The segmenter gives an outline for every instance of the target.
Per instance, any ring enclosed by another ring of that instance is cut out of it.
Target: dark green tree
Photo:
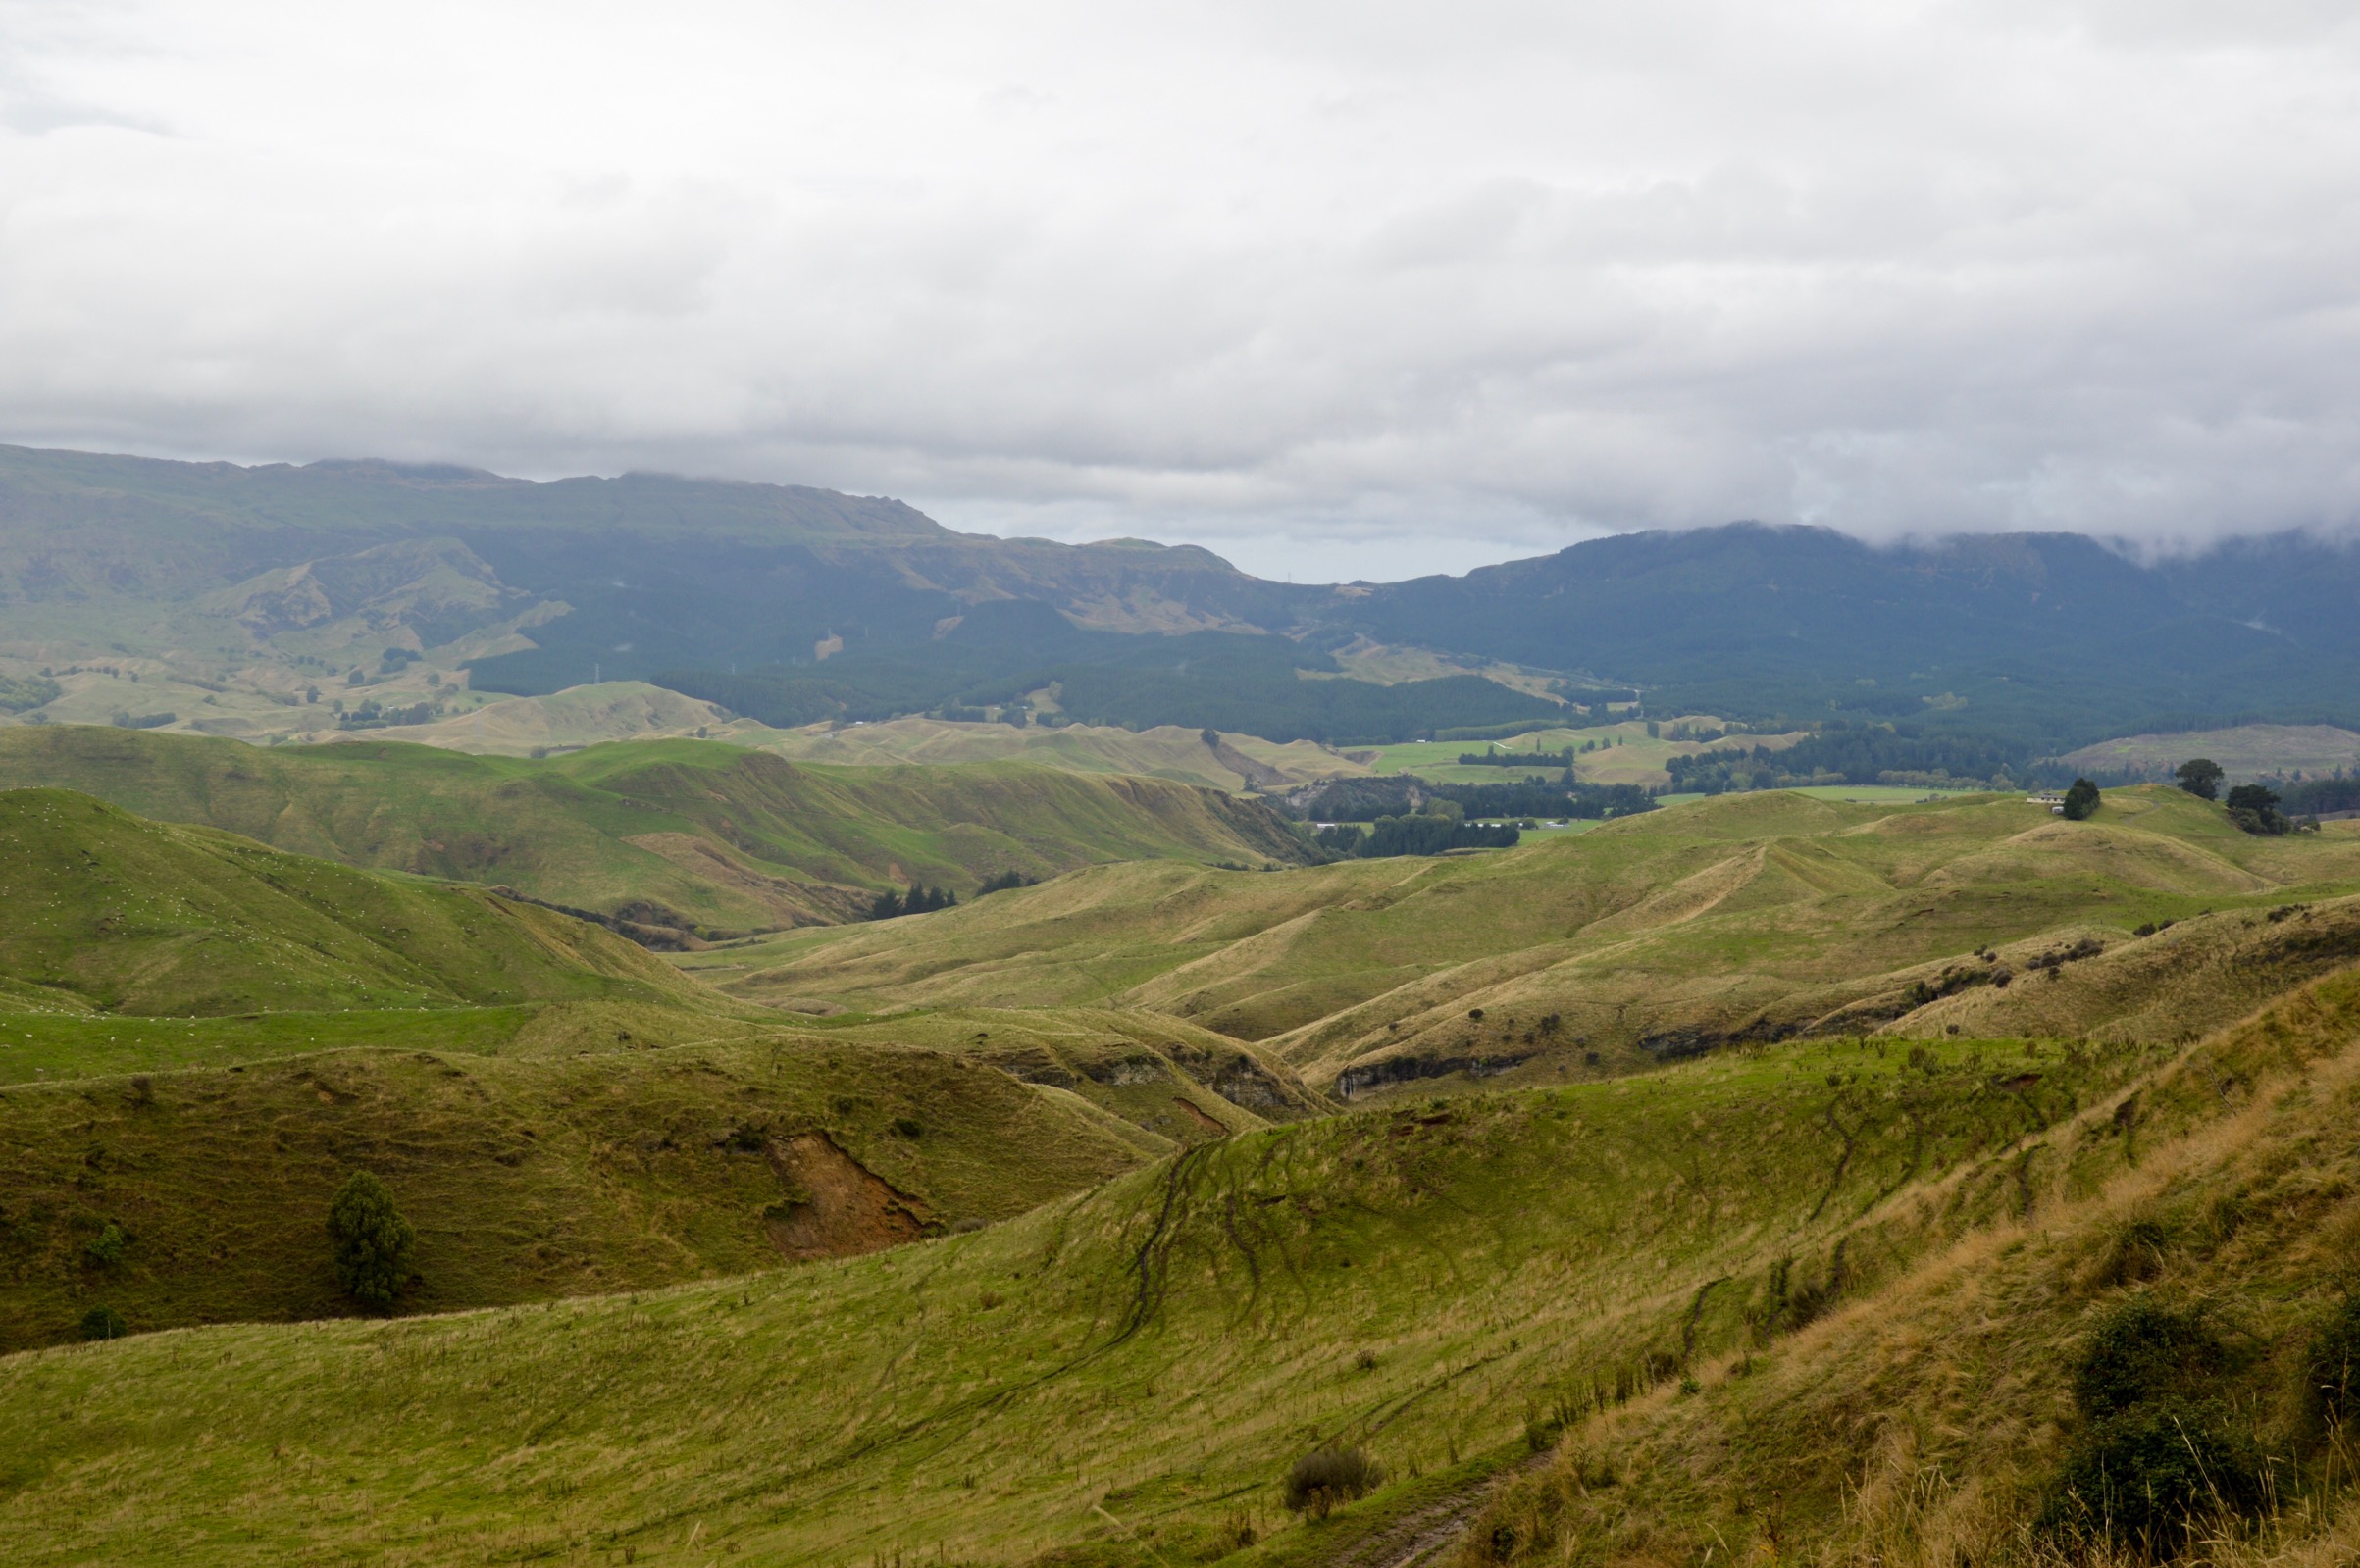
[[[2063,803],[2063,815],[2070,820],[2078,821],[2087,819],[2099,805],[2101,796],[2098,787],[2086,778],[2078,778],[2066,793]]]
[[[358,1170],[348,1177],[332,1201],[327,1222],[339,1285],[359,1302],[387,1311],[408,1277],[410,1254],[417,1237],[413,1227],[398,1213],[388,1189],[371,1173]]]
[[[2195,758],[2183,763],[2176,770],[2175,777],[2179,787],[2194,796],[2207,800],[2216,799],[2225,775],[2221,766],[2209,758]]]
[[[2258,835],[2277,835],[2286,833],[2288,824],[2279,811],[2280,796],[2262,784],[2236,785],[2229,790],[2226,805],[2230,816],[2243,831]]]
[[[105,1305],[94,1305],[85,1312],[79,1322],[80,1336],[86,1341],[109,1340],[125,1337],[128,1332],[126,1320],[115,1310]]]

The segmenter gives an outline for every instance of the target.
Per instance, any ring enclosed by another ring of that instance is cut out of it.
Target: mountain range
[[[0,695],[19,713],[42,712],[58,677],[134,661],[160,698],[108,686],[124,717],[210,727],[183,707],[360,699],[443,711],[460,690],[535,694],[612,678],[647,680],[781,726],[921,713],[1203,728],[1337,744],[1561,722],[1636,698],[1650,715],[1709,714],[1762,726],[1849,724],[1979,738],[2025,758],[2126,733],[2243,718],[2339,722],[2360,719],[2360,554],[2329,536],[2282,534],[2146,562],[2078,534],[1988,534],[1881,548],[1821,529],[1738,524],[1619,535],[1454,577],[1318,585],[1265,582],[1199,548],[1122,539],[1076,545],[957,533],[900,502],[807,488],[639,475],[534,482],[464,468],[363,461],[251,467],[0,447]],[[1427,654],[1411,680],[1378,656]]]

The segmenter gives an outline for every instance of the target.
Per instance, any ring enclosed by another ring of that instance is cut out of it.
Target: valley
[[[1200,550],[958,535],[892,500],[648,476],[538,484],[470,470],[356,464],[217,469],[7,448],[0,467],[0,1558],[13,1562],[977,1564],[1002,1568],[1529,1568],[1790,1562],[2043,1568],[2151,1556],[2330,1568],[2360,1540],[2343,1435],[2310,1393],[2360,1255],[2360,825],[2334,819],[2345,729],[2272,721],[2253,693],[2335,719],[2337,554],[2297,540],[2216,551],[2210,579],[2049,536],[1871,553],[1806,529],[1616,538],[1457,579],[1335,586],[1262,582]],[[2232,1482],[2199,1493],[2150,1453],[2138,1481],[2181,1513],[2136,1541],[2089,1501],[2121,1424],[2074,1391],[2107,1338],[2155,1321],[2209,1346],[2171,1415]],[[2155,782],[2201,745],[2244,782],[2305,784],[2276,820]],[[2295,677],[2255,637],[2265,614],[2324,650]],[[2071,820],[2029,791],[2089,768],[2105,787]],[[2326,588],[2288,598],[2270,574],[2297,555]]]

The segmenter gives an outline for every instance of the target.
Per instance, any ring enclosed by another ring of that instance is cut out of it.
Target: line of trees
[[[1607,785],[1552,782],[1538,775],[1519,782],[1493,784],[1432,784],[1408,774],[1373,778],[1337,780],[1300,794],[1284,808],[1299,818],[1341,823],[1371,823],[1383,817],[1407,815],[1447,802],[1465,818],[1570,818],[1591,820],[1631,815],[1657,808],[1648,789],[1631,784]]]
[[[890,888],[879,894],[870,909],[869,919],[877,921],[932,912],[955,906],[958,901],[954,892],[924,885],[914,885],[899,893]]]
[[[1334,858],[1382,858],[1441,854],[1450,850],[1514,847],[1520,840],[1520,831],[1514,825],[1471,825],[1445,815],[1379,816],[1364,835],[1356,823],[1338,823],[1314,833],[1312,842]]]
[[[1790,746],[1776,750],[1763,746],[1675,756],[1666,761],[1673,792],[1717,793],[1814,784],[1900,784],[1922,787],[1954,786],[2011,788],[2039,780],[2039,770],[2029,765],[2022,748],[1985,735],[1924,732],[1914,726],[1858,724],[1837,720]]]

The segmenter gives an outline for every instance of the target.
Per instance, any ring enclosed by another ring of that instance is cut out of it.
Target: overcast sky
[[[1196,540],[1269,576],[1389,578],[1541,552],[1606,531],[1752,519],[1821,522],[1868,535],[2057,527],[2159,542],[2360,518],[2360,36],[2349,4],[2234,2],[1727,4],[759,5],[91,3],[0,0],[0,440],[246,460],[370,455],[455,460],[537,477],[653,468],[894,493],[971,531]]]

